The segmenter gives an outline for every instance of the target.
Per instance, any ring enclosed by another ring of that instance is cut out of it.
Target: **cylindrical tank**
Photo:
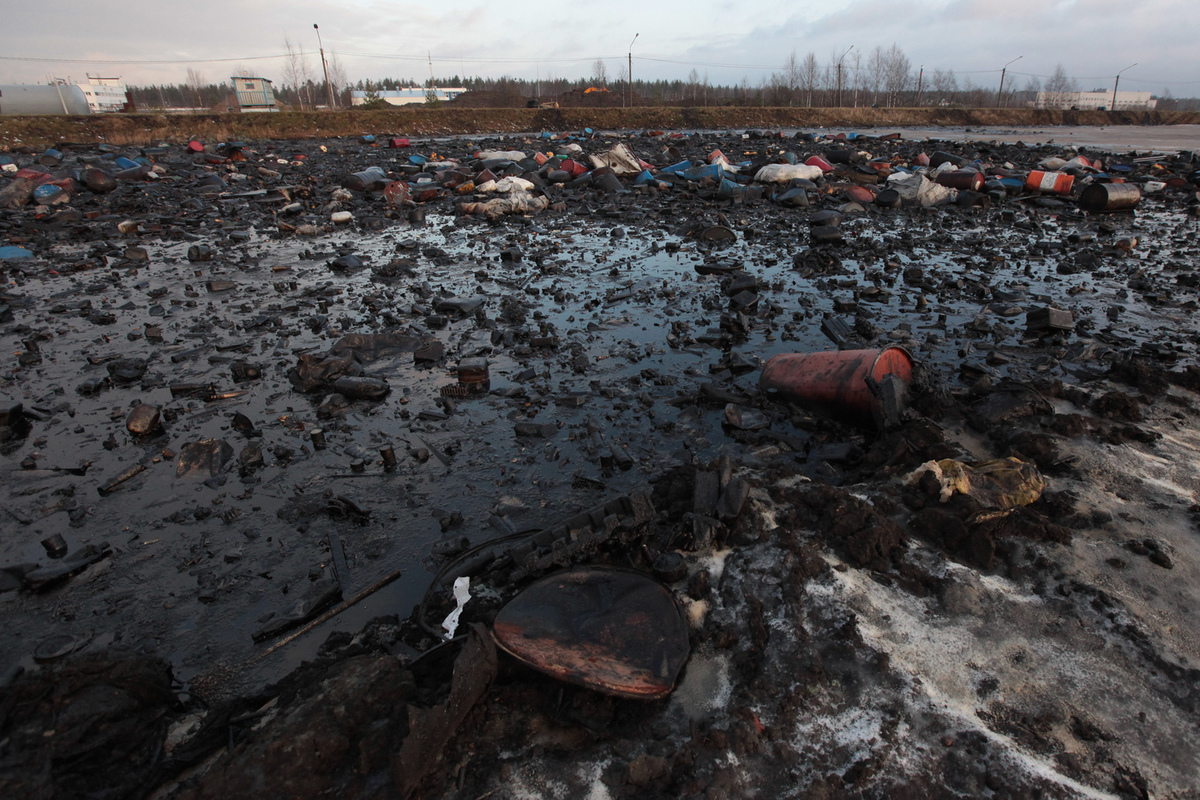
[[[1084,189],[1080,196],[1079,205],[1081,209],[1092,212],[1131,209],[1136,207],[1141,198],[1141,191],[1136,185],[1125,183],[1111,183],[1109,184],[1093,184]]]
[[[71,84],[59,84],[57,85],[0,85],[0,115],[82,115],[91,113],[82,87]]]
[[[913,361],[907,351],[897,346],[890,346],[880,350],[862,350],[780,354],[770,358],[760,374],[759,389],[811,406],[835,416],[846,417],[860,422],[873,421],[879,424],[883,414],[882,402],[871,386],[888,375],[895,375],[906,387],[912,381]]]
[[[1030,191],[1039,191],[1045,193],[1060,194],[1064,195],[1070,193],[1073,185],[1074,177],[1066,173],[1031,170],[1026,180],[1025,188]]]

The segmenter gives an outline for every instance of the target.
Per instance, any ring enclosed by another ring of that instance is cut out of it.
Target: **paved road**
[[[995,140],[1005,142],[1047,143],[1051,142],[1080,145],[1123,152],[1130,150],[1163,151],[1200,150],[1200,125],[1172,125],[1168,126],[1035,127],[1025,128],[992,127],[984,128],[912,128],[900,129],[906,138],[931,138],[957,141],[970,140]],[[889,132],[879,128],[878,133]]]

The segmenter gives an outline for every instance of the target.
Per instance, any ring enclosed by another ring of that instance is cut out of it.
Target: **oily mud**
[[[0,329],[9,357],[3,376],[0,607],[6,622],[0,782],[12,796],[568,797],[1195,797],[1197,541],[1196,170],[1192,156],[860,135],[852,139],[756,132],[601,136],[584,133],[498,139],[267,141],[123,150],[104,145],[14,154],[1,191],[25,179],[41,193],[0,212],[5,278]],[[690,653],[673,693],[637,701],[555,679],[496,650],[491,624],[522,588],[570,566],[631,568],[667,584],[689,628]],[[874,414],[759,385],[772,356],[894,347],[912,354],[911,381],[881,382]],[[1082,211],[1080,189],[1117,178],[1140,189],[1135,209]],[[1063,194],[1025,188],[1034,169],[1073,178]],[[462,577],[470,588],[451,641],[442,627]],[[787,172],[817,155],[816,173]]]

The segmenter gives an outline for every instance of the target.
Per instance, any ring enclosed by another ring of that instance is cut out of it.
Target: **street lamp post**
[[[842,76],[843,62],[846,55],[853,49],[854,45],[851,45],[839,58],[837,64],[837,106],[842,107]]]
[[[327,103],[330,110],[334,109],[334,103],[331,85],[329,81],[328,70],[326,61],[323,50],[323,45],[319,31],[318,24],[314,23],[313,27],[317,32],[319,44],[319,50],[322,63],[326,89],[327,99]]]
[[[1117,95],[1117,87],[1119,83],[1119,77],[1121,73],[1137,65],[1136,62],[1121,70],[1116,74],[1114,82],[1114,88],[1112,102],[1110,105],[1110,111],[1116,111]]]
[[[628,104],[632,108],[632,58],[631,53],[633,45],[640,34],[635,32],[635,36],[631,42],[628,51],[628,63],[627,82]]]
[[[1019,55],[1018,57],[1005,64],[1002,68],[1002,72],[1000,82],[1000,86],[998,91],[997,102],[997,107],[1004,107],[1003,94],[1004,81],[1007,67],[1016,61],[1024,57]]]

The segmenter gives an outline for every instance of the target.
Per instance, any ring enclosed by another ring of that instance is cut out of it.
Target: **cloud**
[[[35,4],[14,4],[5,12],[5,56],[65,59],[60,62],[0,60],[0,83],[44,81],[49,75],[118,74],[131,83],[176,82],[191,65],[214,81],[241,63],[268,77],[279,77],[282,61],[250,57],[283,53],[284,35],[314,55],[318,44],[311,24],[318,21],[326,48],[337,52],[352,80],[389,76],[421,79],[428,75],[427,54],[432,53],[437,74],[583,77],[598,56],[615,61],[625,56],[634,33],[641,33],[633,50],[635,75],[651,79],[684,79],[692,67],[715,82],[759,84],[794,51],[801,57],[811,50],[823,64],[850,46],[865,57],[876,47],[899,46],[916,67],[951,69],[981,85],[995,86],[1002,64],[1023,55],[1009,70],[1021,77],[1052,74],[1057,63],[1087,84],[1137,61],[1140,66],[1122,75],[1122,85],[1159,90],[1169,85],[1176,96],[1199,96],[1200,49],[1192,41],[1200,20],[1200,5],[1191,0],[1147,0],[1132,6],[1112,0],[800,0],[784,6],[764,0],[694,0],[686,4],[652,4],[614,0],[595,6],[551,5],[523,0],[487,4],[474,0],[443,0],[435,4],[397,3],[380,0],[214,0],[192,5],[60,0],[51,16]],[[101,63],[121,61],[179,60],[175,64]]]

